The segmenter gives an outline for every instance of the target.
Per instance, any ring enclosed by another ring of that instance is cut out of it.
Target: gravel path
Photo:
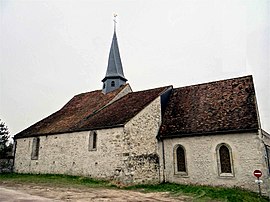
[[[28,202],[35,201],[40,202],[49,201],[65,201],[88,202],[92,201],[99,202],[149,202],[158,201],[171,202],[175,202],[192,201],[191,197],[184,196],[172,197],[165,193],[144,193],[133,191],[121,190],[117,189],[95,188],[87,188],[83,187],[81,188],[55,187],[51,187],[47,185],[21,184],[9,183],[11,182],[6,183],[0,182],[0,201],[11,202]]]

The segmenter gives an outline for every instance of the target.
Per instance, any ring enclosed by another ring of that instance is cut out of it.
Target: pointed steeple
[[[110,50],[109,56],[107,69],[105,77],[102,81],[103,83],[103,87],[102,91],[105,93],[111,92],[112,91],[116,89],[125,84],[127,80],[124,75],[123,70],[122,64],[120,56],[116,34],[116,22],[114,18],[114,32]],[[113,16],[116,17],[116,16],[117,15]]]

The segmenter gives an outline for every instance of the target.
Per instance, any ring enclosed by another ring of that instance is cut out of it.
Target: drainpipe
[[[15,159],[17,144],[17,140],[14,140],[14,147],[13,145],[14,148],[13,155],[14,153],[13,158],[12,171],[13,173],[14,171]]]
[[[163,171],[162,175],[163,173],[163,178],[162,183],[166,182],[165,177],[165,167],[166,169],[165,162],[165,157],[164,142],[162,138],[161,139],[162,147],[162,151],[163,165]]]

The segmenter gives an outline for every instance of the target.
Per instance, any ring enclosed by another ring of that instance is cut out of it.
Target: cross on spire
[[[115,12],[114,16],[114,20],[113,18],[114,24],[114,33],[116,30],[116,25],[117,21],[116,20],[117,14]]]

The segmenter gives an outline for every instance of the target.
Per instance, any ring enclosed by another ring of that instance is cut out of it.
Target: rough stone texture
[[[159,157],[157,153],[157,141],[156,137],[161,123],[161,117],[160,96],[147,107],[125,125],[124,149],[126,152],[124,155],[124,159],[125,170],[127,177],[126,182],[142,183],[149,182],[154,183],[159,181]]]
[[[151,103],[133,118],[123,127],[99,130],[96,130],[97,136],[97,151],[88,151],[89,135],[91,131],[68,133],[44,136],[40,136],[40,143],[39,156],[38,160],[31,160],[32,145],[33,137],[17,139],[17,147],[15,157],[15,172],[24,173],[53,173],[73,175],[80,175],[93,177],[97,178],[112,179],[118,180],[124,183],[137,183],[149,181],[154,182],[158,182],[158,158],[156,149],[157,145],[156,136],[161,123],[160,96]]]
[[[249,189],[254,191],[258,191],[258,187],[254,180],[256,179],[253,175],[253,171],[256,169],[260,169],[264,174],[261,179],[266,182],[268,175],[267,167],[266,163],[264,143],[258,133],[240,133],[236,134],[212,135],[206,136],[188,137],[169,139],[164,139],[165,155],[165,178],[167,182],[172,182],[188,184],[198,184],[233,187],[235,186]],[[234,177],[219,177],[216,147],[221,143],[225,143],[230,146],[232,150],[233,165]],[[175,174],[174,167],[173,148],[178,144],[182,145],[186,151],[187,170],[188,174],[187,176],[183,176]],[[262,184],[263,192],[267,191],[267,183]],[[161,142],[160,147],[161,149]]]
[[[119,166],[121,155],[121,140],[119,134],[123,133],[123,128],[116,128],[108,130],[101,130],[97,131],[97,151],[88,151],[89,135],[89,131],[46,136],[40,136],[40,147],[38,160],[31,160],[32,138],[17,139],[17,148],[15,158],[15,172],[32,173],[54,173],[74,175],[81,175],[93,177],[108,178],[113,176],[115,167]]]

